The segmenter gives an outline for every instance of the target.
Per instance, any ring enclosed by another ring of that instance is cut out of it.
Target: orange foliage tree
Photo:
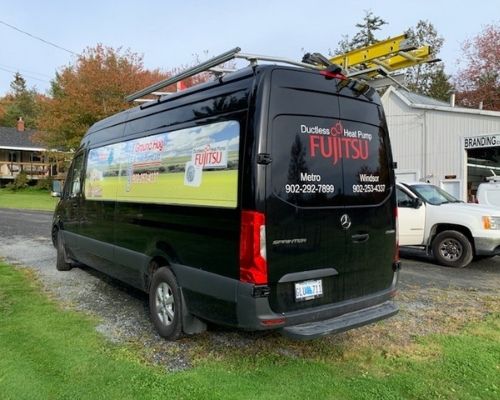
[[[36,135],[36,139],[47,146],[68,150],[77,148],[81,139],[88,128],[99,120],[130,107],[123,99],[126,95],[166,78],[170,74],[155,70],[151,71],[144,69],[142,57],[129,51],[125,52],[101,45],[86,49],[78,58],[74,64],[62,68],[51,83],[50,97],[41,103],[41,112],[37,124],[39,131]]]
[[[459,70],[454,80],[457,90],[457,99],[458,103],[464,106],[477,108],[482,101],[484,109],[500,111],[500,25],[488,25],[482,32],[471,40],[466,41],[463,45],[463,49],[464,55],[463,60],[466,64],[465,68]]]

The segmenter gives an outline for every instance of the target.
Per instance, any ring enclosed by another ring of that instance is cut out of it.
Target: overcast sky
[[[366,9],[388,21],[379,34],[379,38],[398,35],[421,19],[430,20],[445,39],[445,44],[439,57],[445,61],[447,74],[455,73],[462,41],[478,34],[485,25],[500,21],[500,0],[491,0],[471,2],[428,0],[412,1],[378,1],[254,0],[241,2],[236,0],[184,1],[88,0],[84,1],[56,0],[35,1],[21,0],[0,0],[0,21],[4,22],[75,53],[79,53],[85,48],[99,43],[117,48],[121,47],[143,55],[146,68],[160,68],[166,70],[193,63],[195,54],[202,56],[206,50],[211,57],[236,46],[241,46],[244,52],[301,59],[303,51],[327,54],[329,49],[334,49],[343,34],[353,35],[357,30],[354,25],[362,20]],[[0,23],[0,97],[8,91],[14,72],[21,72],[31,87],[35,87],[45,93],[56,70],[75,61],[75,56],[17,31]]]

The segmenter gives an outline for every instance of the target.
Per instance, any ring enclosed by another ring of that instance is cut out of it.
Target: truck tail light
[[[266,249],[265,215],[259,212],[243,210],[241,214],[240,247],[240,281],[260,285],[267,284],[268,280],[267,268]]]

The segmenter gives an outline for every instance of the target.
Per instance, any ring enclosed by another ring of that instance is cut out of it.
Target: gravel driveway
[[[35,271],[47,293],[66,307],[87,312],[100,320],[97,330],[113,342],[130,343],[142,347],[145,358],[162,365],[169,370],[181,370],[189,367],[200,354],[218,357],[235,348],[248,352],[264,351],[301,356],[314,356],[314,346],[292,342],[276,333],[251,333],[225,328],[211,326],[206,333],[174,342],[167,342],[156,334],[148,318],[148,304],[146,295],[87,267],[75,268],[68,272],[58,272],[55,267],[56,252],[50,241],[51,214],[47,213],[0,209],[0,257],[12,264]],[[396,348],[409,343],[415,335],[446,331],[472,320],[482,318],[487,314],[500,311],[500,257],[475,263],[464,269],[455,269],[440,267],[429,263],[425,257],[416,252],[406,252],[400,280],[400,292],[398,299],[401,311],[397,316],[379,323],[320,340],[349,347],[378,342],[380,346]]]

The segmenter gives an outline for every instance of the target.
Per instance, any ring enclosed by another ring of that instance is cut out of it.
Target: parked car
[[[418,246],[423,248],[434,257],[437,262],[446,266],[462,268],[467,266],[475,258],[491,257],[500,254],[500,208],[464,203],[438,187],[430,184],[418,182],[419,183],[397,183],[399,238],[399,246]]]

